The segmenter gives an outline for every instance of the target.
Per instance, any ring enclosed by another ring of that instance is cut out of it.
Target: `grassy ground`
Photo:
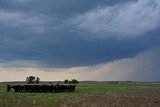
[[[92,84],[78,84],[76,87],[76,92],[70,93],[20,93],[16,93],[12,92],[8,93],[6,91],[6,85],[4,84],[0,84],[0,107],[30,107],[28,106],[35,107],[160,107],[160,84],[151,84],[147,83],[131,84],[124,84],[126,83],[121,84],[117,84],[99,83],[94,83]]]

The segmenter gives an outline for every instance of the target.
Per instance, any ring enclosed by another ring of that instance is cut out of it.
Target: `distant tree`
[[[66,78],[64,81],[65,85],[66,84],[69,82]]]
[[[35,82],[36,77],[34,76],[30,76],[26,78],[26,82],[30,84],[36,83]]]
[[[73,84],[78,84],[79,83],[78,80],[74,79],[72,79],[71,82]]]
[[[72,81],[70,80],[67,82],[70,84],[72,84]]]
[[[118,84],[118,81],[115,81],[115,84]]]
[[[65,79],[64,82],[66,84],[78,84],[79,83],[78,80],[74,79],[69,80]]]
[[[35,81],[36,84],[39,84],[40,82],[40,78],[38,76]]]

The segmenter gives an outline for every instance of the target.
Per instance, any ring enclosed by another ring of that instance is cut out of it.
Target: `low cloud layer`
[[[123,75],[125,75],[125,79],[131,79],[144,80],[150,77],[147,76],[142,79],[140,79],[138,71],[142,72],[146,70],[141,68],[140,69],[139,64],[145,66],[138,58],[148,59],[145,64],[151,62],[149,70],[153,72],[151,79],[156,78],[154,74],[159,74],[153,69],[158,69],[156,65],[157,59],[159,58],[158,54],[151,54],[146,58],[147,50],[152,48],[151,53],[155,53],[155,47],[159,47],[160,35],[160,0],[86,0],[38,0],[2,0],[0,3],[0,62],[1,74],[6,74],[9,80],[10,77],[8,73],[14,74],[17,70],[20,75],[24,73],[24,74],[28,75],[27,71],[31,73],[34,69],[38,75],[40,75],[46,72],[47,76],[49,71],[56,74],[59,73],[63,75],[62,80],[64,71],[70,72],[82,80],[90,79],[101,80],[101,78],[108,80],[113,80],[110,77],[116,77],[115,80],[123,79]],[[92,78],[88,77],[88,75],[93,74]],[[22,77],[17,77],[17,80],[22,79]],[[110,75],[106,79],[104,75]],[[131,69],[125,67],[129,65]],[[112,71],[114,74],[108,73]],[[117,70],[122,71],[117,73]],[[75,71],[78,73],[75,75]]]
[[[1,73],[0,77],[1,79],[0,81],[12,81],[16,79],[17,80],[25,80],[25,76],[26,77],[30,75],[38,76],[44,81],[48,80],[52,81],[54,80],[59,81],[57,80],[71,79],[75,78],[82,81],[83,80],[88,80],[107,81],[160,81],[160,71],[159,73],[160,59],[159,55],[160,53],[160,48],[159,47],[151,49],[139,54],[133,58],[129,58],[118,60],[112,62],[108,62],[101,64],[93,66],[75,67],[63,69],[52,69],[32,68],[11,68],[5,69],[7,68],[1,68],[0,73]],[[18,77],[15,76],[17,75],[21,75],[22,76]]]

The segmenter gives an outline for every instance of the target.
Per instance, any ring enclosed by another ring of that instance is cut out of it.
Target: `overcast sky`
[[[0,0],[0,81],[26,80],[24,79],[30,75],[39,76],[43,80],[61,80],[75,78],[79,80],[95,80],[102,81],[109,80],[121,80],[125,81],[129,80],[138,81],[160,81],[160,6],[160,0]]]

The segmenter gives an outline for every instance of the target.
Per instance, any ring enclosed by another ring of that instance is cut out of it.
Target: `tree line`
[[[35,84],[33,83],[39,84],[40,82],[40,78],[38,77],[33,76],[29,76],[26,78],[26,82],[29,84]],[[79,83],[77,79],[70,79],[72,80],[65,79],[64,82],[66,84],[78,84]]]

